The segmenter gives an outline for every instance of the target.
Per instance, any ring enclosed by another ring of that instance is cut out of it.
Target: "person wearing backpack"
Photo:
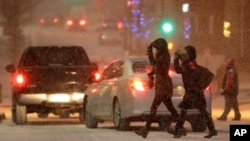
[[[150,129],[152,123],[154,118],[155,118],[157,110],[160,104],[163,102],[164,104],[171,113],[172,115],[172,121],[176,120],[180,117],[172,102],[173,88],[172,80],[171,79],[168,73],[169,68],[170,64],[170,55],[168,49],[168,45],[166,40],[162,38],[158,38],[148,46],[147,54],[150,62],[153,66],[153,67],[152,71],[148,74],[149,80],[149,86],[153,87],[154,85],[155,87],[155,93],[153,101],[151,106],[150,113],[149,117],[147,118],[145,127],[137,131],[135,131],[136,134],[141,136],[144,138],[146,138]],[[156,53],[155,57],[154,57],[152,49],[154,48],[156,49]],[[154,78],[155,80],[155,85],[154,82]]]
[[[185,94],[182,101],[179,105],[181,109],[180,117],[176,124],[174,129],[169,129],[168,132],[174,135],[174,138],[179,138],[186,135],[186,131],[184,127],[183,126],[185,122],[186,118],[187,110],[190,109],[198,109],[202,116],[205,120],[209,131],[208,135],[204,136],[204,138],[210,138],[217,135],[217,131],[210,113],[206,110],[207,105],[206,104],[206,100],[204,94],[204,89],[209,86],[214,76],[214,74],[207,69],[197,64],[196,59],[196,50],[193,46],[189,45],[182,48],[178,49],[176,53],[175,52],[174,65],[175,71],[180,74],[182,74],[184,87],[185,89]]]

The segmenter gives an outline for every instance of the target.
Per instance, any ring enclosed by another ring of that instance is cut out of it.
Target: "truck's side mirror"
[[[12,64],[10,64],[6,66],[5,69],[6,71],[10,73],[14,73],[16,70],[15,66]]]

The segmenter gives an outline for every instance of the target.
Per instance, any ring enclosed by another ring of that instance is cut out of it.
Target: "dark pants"
[[[146,129],[149,130],[154,119],[156,115],[157,110],[160,104],[163,102],[166,107],[171,113],[173,117],[178,117],[178,113],[174,107],[172,101],[171,97],[167,96],[163,94],[159,95],[156,94],[153,100],[153,102],[151,106],[150,113],[149,117],[147,118],[146,125]]]
[[[231,108],[233,108],[235,114],[235,118],[240,118],[241,115],[239,109],[238,100],[236,95],[224,95],[225,101],[225,106],[223,114],[222,113],[221,117],[226,118],[227,118],[227,117],[230,112]]]
[[[205,108],[202,108],[198,109],[201,114],[202,118],[203,116],[205,120],[208,128],[210,130],[208,131],[213,131],[215,130],[215,126],[213,120],[211,116],[207,111]],[[182,129],[185,122],[186,117],[187,113],[187,109],[183,108],[182,107],[180,118],[177,122],[175,127],[175,131],[179,131],[177,130]]]

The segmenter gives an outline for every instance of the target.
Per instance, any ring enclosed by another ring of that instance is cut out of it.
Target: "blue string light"
[[[130,18],[131,18],[131,22],[129,22],[129,18],[128,17],[124,17],[124,22],[125,20],[124,27],[129,28],[131,32],[134,33],[135,37],[138,38],[149,38],[151,33],[151,29],[147,26],[151,23],[154,22],[154,18],[149,18],[147,21],[145,18],[145,14],[141,11],[140,6],[142,0],[129,0],[128,3],[130,3],[131,9],[131,14],[132,14]]]

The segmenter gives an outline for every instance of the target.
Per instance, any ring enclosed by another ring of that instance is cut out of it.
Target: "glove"
[[[224,95],[224,89],[220,88],[222,89],[219,89],[219,93],[222,95]]]
[[[148,77],[149,79],[148,84],[150,89],[154,87],[154,78],[151,73],[148,73]]]

